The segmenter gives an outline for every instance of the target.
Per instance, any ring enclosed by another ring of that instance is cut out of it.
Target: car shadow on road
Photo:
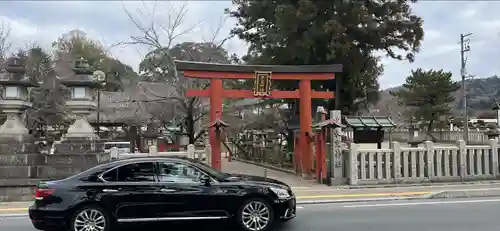
[[[162,231],[166,230],[173,231],[193,231],[197,230],[208,231],[234,231],[238,230],[236,225],[226,222],[194,222],[190,221],[190,222],[163,223],[159,223],[151,224],[150,223],[129,225],[122,225],[112,230],[121,231],[146,231],[144,230],[153,231]]]
[[[153,231],[162,231],[166,230],[173,231],[194,231],[198,230],[205,231],[236,231],[241,230],[237,225],[232,222],[191,222],[166,223],[162,223],[150,224],[151,223],[142,224],[126,225],[118,227],[113,230],[120,231],[142,231],[146,230]],[[274,225],[273,231],[280,231],[289,230],[289,224],[280,222]]]

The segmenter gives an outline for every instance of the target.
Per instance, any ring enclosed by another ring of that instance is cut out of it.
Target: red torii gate
[[[221,170],[221,137],[218,127],[225,124],[221,121],[222,111],[222,98],[277,98],[300,99],[300,134],[299,153],[302,164],[302,173],[310,174],[312,170],[312,147],[310,143],[312,140],[312,112],[311,99],[316,98],[320,98],[325,99],[334,97],[333,92],[329,92],[315,91],[311,90],[311,80],[328,80],[336,78],[334,74],[342,71],[342,64],[326,65],[312,65],[290,66],[266,65],[236,65],[181,61],[175,60],[177,70],[183,72],[184,77],[195,78],[210,79],[210,85],[208,89],[202,90],[189,89],[186,93],[187,97],[210,97],[210,126],[209,135],[211,147],[211,159],[212,167]],[[254,91],[248,90],[239,90],[223,89],[222,79],[255,79],[254,87]],[[279,91],[271,90],[271,80],[299,80],[299,89],[294,91]]]

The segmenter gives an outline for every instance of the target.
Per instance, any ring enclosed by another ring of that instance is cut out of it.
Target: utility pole
[[[467,104],[466,79],[467,72],[466,69],[466,63],[467,59],[465,56],[466,52],[470,51],[470,41],[469,37],[473,34],[471,33],[467,33],[469,34],[461,34],[460,38],[461,50],[461,70],[463,99],[463,118],[464,126],[463,124],[464,130],[464,140],[468,145],[468,120]]]

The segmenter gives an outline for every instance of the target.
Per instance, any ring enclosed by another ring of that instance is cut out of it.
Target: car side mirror
[[[203,175],[199,177],[201,178],[199,178],[201,183],[207,186],[210,185],[211,181],[211,180],[207,175],[203,174]]]

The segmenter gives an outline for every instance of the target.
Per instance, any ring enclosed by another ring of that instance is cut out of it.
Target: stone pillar
[[[344,157],[342,153],[343,152],[341,143],[342,141],[342,128],[338,127],[334,127],[330,129],[331,131],[330,141],[331,145],[331,162],[332,166],[331,168],[332,174],[331,178],[332,184],[338,184],[343,182],[343,174],[344,164]],[[334,120],[341,125],[341,112],[337,110],[331,110],[330,113],[330,119]]]
[[[457,143],[458,151],[459,151],[458,155],[459,155],[458,159],[460,177],[462,181],[468,180],[467,179],[468,176],[467,171],[467,163],[466,165],[467,157],[467,149],[466,142],[463,140],[458,140]]]
[[[26,71],[24,66],[19,58],[8,58],[6,71],[0,74],[0,85],[2,86],[0,98],[0,108],[5,113],[7,118],[3,125],[0,128],[0,136],[2,139],[22,141],[23,140],[32,139],[29,135],[29,130],[25,127],[25,123],[21,120],[20,116],[24,111],[32,106],[32,104],[29,100],[29,88],[35,86],[35,83],[26,75]]]
[[[100,85],[100,81],[97,76],[93,75],[93,71],[90,68],[86,60],[81,59],[75,62],[75,67],[73,68],[74,74],[73,76],[66,76],[60,79],[62,83],[69,88],[70,92],[66,105],[73,114],[75,118],[74,122],[68,129],[64,137],[66,140],[98,140],[99,138],[95,133],[94,128],[89,123],[86,117],[97,108],[97,89]]]
[[[205,163],[206,163],[211,166],[211,146],[208,139],[207,139],[205,143]]]
[[[498,141],[493,139],[490,139],[489,142],[491,149],[491,165],[493,168],[492,170],[493,174],[495,180],[498,175],[499,175],[499,171],[498,156]]]
[[[110,158],[113,160],[119,159],[119,151],[117,147],[112,147],[110,151]]]
[[[152,145],[148,147],[148,154],[153,156],[158,155],[158,151],[156,146]]]
[[[402,167],[405,168],[408,168],[407,162],[404,163],[403,166],[401,164],[401,156],[402,154],[399,142],[393,142],[391,146],[392,146],[393,152],[393,163],[391,171],[395,174],[394,175],[395,183],[397,184],[401,183],[402,179]]]
[[[187,154],[188,158],[193,159],[197,159],[199,158],[195,156],[195,150],[196,152],[194,144],[189,144],[187,147]]]
[[[357,156],[358,152],[357,149],[357,145],[354,143],[350,143],[349,146],[348,165],[349,163],[348,171],[349,181],[349,185],[357,185],[358,183],[358,165]]]

